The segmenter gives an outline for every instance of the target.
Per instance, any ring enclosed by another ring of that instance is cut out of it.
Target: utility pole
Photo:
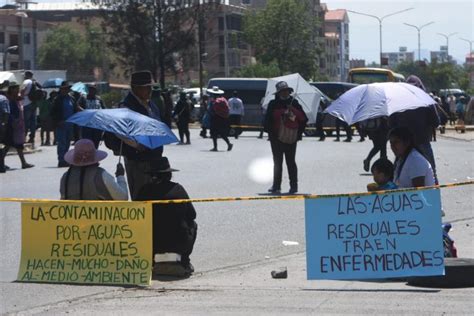
[[[420,45],[421,39],[420,41],[421,36],[420,33],[423,28],[434,23],[434,21],[432,21],[430,22],[425,24],[421,26],[417,26],[407,23],[403,23],[406,25],[412,27],[416,29],[418,34],[418,58],[419,62],[421,59],[420,55],[421,56],[420,52],[421,48],[421,43]]]

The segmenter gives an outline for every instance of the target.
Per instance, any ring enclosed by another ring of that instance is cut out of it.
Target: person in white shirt
[[[107,157],[107,153],[96,149],[94,143],[88,139],[81,139],[75,143],[75,147],[67,152],[64,157],[65,161],[71,166],[67,172],[62,176],[60,184],[61,200],[128,200],[128,190],[127,183],[124,176],[125,171],[123,166],[119,163],[115,174],[116,179],[109,173],[99,166],[99,162]]]
[[[30,132],[29,137],[28,143],[34,143],[35,134],[36,130],[36,110],[37,106],[29,97],[31,90],[35,83],[33,77],[33,73],[30,71],[25,71],[24,76],[24,80],[22,84],[20,92],[21,98],[21,102],[23,106],[24,111],[25,133]]]
[[[236,140],[241,133],[242,133],[242,129],[239,127],[233,127],[236,126],[240,126],[241,124],[241,120],[244,115],[244,106],[242,100],[238,97],[238,93],[237,91],[233,91],[233,97],[228,100],[229,106],[230,107],[229,116],[230,123],[234,130],[235,131],[234,136]]]
[[[389,139],[392,150],[396,158],[395,162],[394,183],[400,188],[405,188],[431,186],[435,185],[435,180],[433,170],[429,162],[414,145],[413,135],[410,130],[404,127],[399,127],[391,130],[389,134]]]

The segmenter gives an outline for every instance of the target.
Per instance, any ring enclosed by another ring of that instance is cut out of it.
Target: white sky
[[[397,52],[400,46],[406,46],[409,52],[417,50],[418,45],[417,32],[415,28],[402,24],[407,23],[419,26],[434,21],[435,23],[422,29],[421,34],[421,57],[429,58],[429,51],[439,50],[439,46],[446,45],[446,39],[436,33],[448,34],[458,32],[449,38],[449,53],[460,62],[464,62],[469,50],[469,43],[459,39],[459,37],[474,41],[474,0],[418,0],[414,1],[374,0],[370,1],[352,0],[321,0],[331,9],[347,9],[381,17],[391,13],[413,7],[413,10],[385,18],[382,23],[383,31],[382,37],[383,51]],[[350,54],[350,58],[359,58],[364,59],[368,62],[379,60],[379,23],[375,18],[349,13]]]
[[[421,50],[422,58],[429,58],[429,51],[439,50],[439,46],[447,44],[445,38],[436,33],[448,34],[458,32],[458,34],[451,36],[449,42],[449,53],[459,62],[464,62],[465,58],[469,51],[469,44],[459,39],[459,37],[474,41],[474,0],[417,0],[411,1],[403,0],[399,1],[391,0],[322,0],[321,2],[326,3],[329,9],[346,9],[374,15],[381,17],[388,14],[408,8],[413,7],[413,10],[386,18],[383,22],[383,52],[389,52],[398,51],[400,46],[406,46],[410,52],[418,49],[417,32],[414,28],[406,26],[404,22],[419,26],[434,21],[435,23],[424,28],[421,32]],[[377,19],[349,13],[350,25],[350,58],[365,59],[368,63],[379,60],[379,25]],[[36,2],[74,2],[74,0],[36,0]],[[0,0],[0,5],[7,3],[14,3],[14,0]]]

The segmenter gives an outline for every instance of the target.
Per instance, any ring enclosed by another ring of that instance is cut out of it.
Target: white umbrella
[[[347,91],[330,104],[331,105],[324,111],[344,121],[350,125],[354,123],[383,116],[389,116],[394,113],[414,109],[421,107],[427,107],[436,103],[427,93],[417,87],[410,84],[398,82],[386,82],[382,83],[376,83],[360,85]]]
[[[308,119],[308,124],[316,123],[316,118],[319,105],[323,93],[315,87],[311,85],[300,75],[297,73],[295,74],[272,78],[268,80],[265,98],[263,102],[263,108],[266,109],[269,102],[275,98],[276,87],[275,86],[278,82],[283,81],[287,82],[289,87],[294,89],[293,96],[299,103],[302,107]]]

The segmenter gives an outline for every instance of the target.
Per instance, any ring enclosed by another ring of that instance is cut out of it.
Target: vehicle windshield
[[[390,81],[387,74],[383,73],[353,73],[351,82],[361,84],[367,84],[377,82],[386,82]]]

